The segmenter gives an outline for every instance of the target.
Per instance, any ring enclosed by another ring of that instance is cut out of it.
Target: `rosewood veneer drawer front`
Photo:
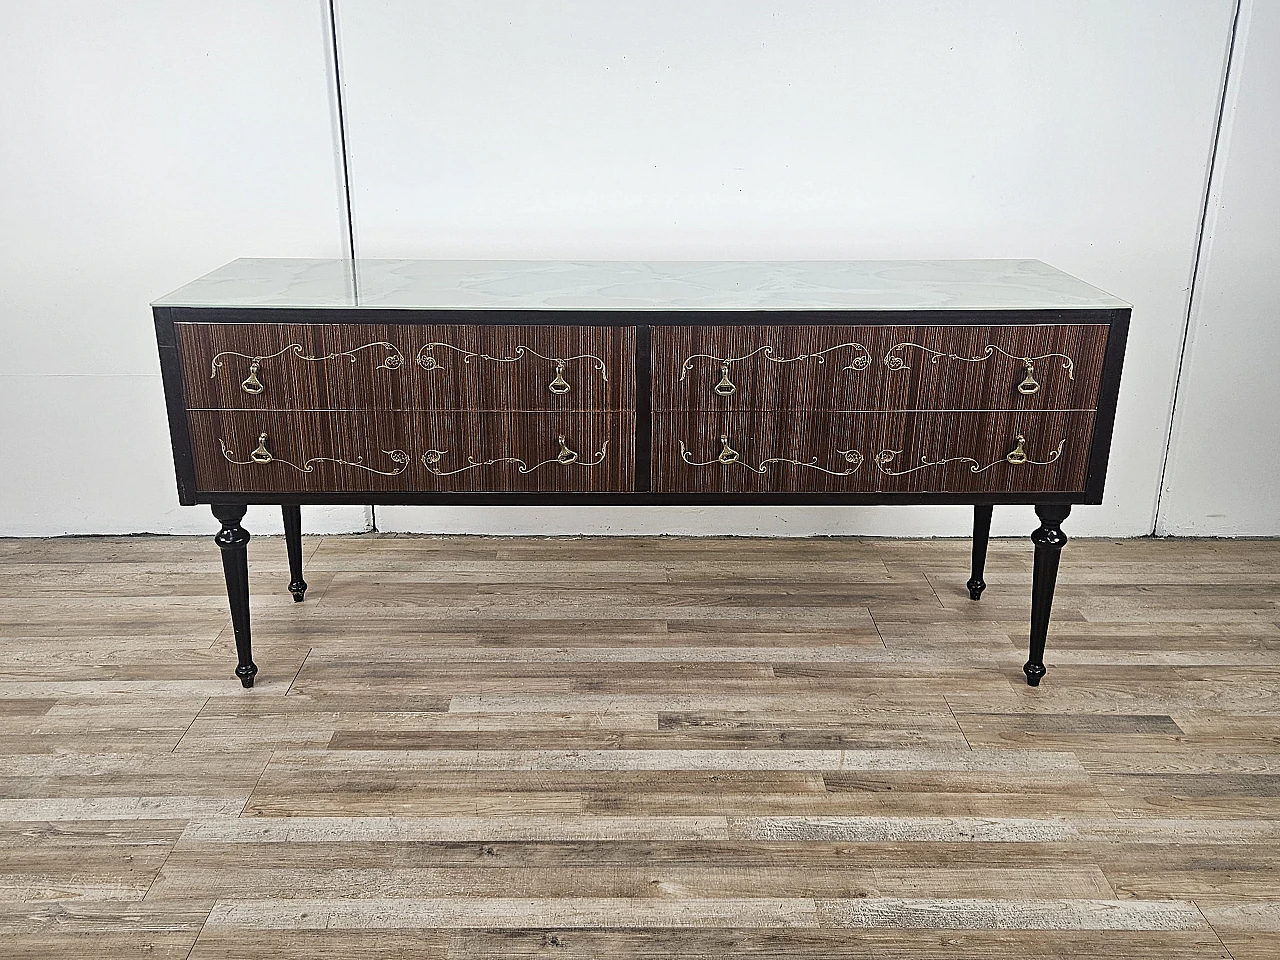
[[[347,412],[221,411],[205,410],[188,413],[197,487],[201,492],[263,492],[626,491],[634,489],[634,416],[625,412],[611,414],[455,413],[440,414],[393,412],[356,414]]]
[[[176,325],[188,409],[320,410],[525,410],[530,411],[617,410],[634,409],[634,328],[536,326],[320,324],[225,324],[181,323]]]
[[[963,493],[1054,493],[1083,491],[1086,481],[1093,426],[1093,412],[990,413],[982,416],[960,413],[901,414],[817,414],[798,418],[788,411],[714,413],[693,411],[654,414],[652,464],[654,490],[666,493],[808,492]]]
[[[908,410],[1097,410],[1109,329],[1107,324],[1047,324],[986,326],[936,325],[881,327],[877,365],[886,383],[886,408]]]
[[[614,411],[635,410],[635,327],[590,326],[499,326],[455,325],[416,328],[420,335],[411,361],[425,408],[457,410]]]
[[[652,406],[655,411],[686,410],[814,409],[849,409],[875,392],[874,345],[867,342],[873,327],[793,326],[661,326],[653,329]]]
[[[777,409],[847,411],[919,410],[1039,410],[1096,408],[1108,330],[1106,324],[1049,324],[1041,325],[747,326],[657,327],[653,337],[653,409],[658,410],[764,410]]]
[[[411,327],[359,324],[177,323],[175,329],[188,409],[399,409],[406,405],[406,380],[413,357],[408,345],[416,339]]]

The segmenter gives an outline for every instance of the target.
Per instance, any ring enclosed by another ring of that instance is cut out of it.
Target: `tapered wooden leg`
[[[296,505],[281,505],[290,571],[290,582],[288,587],[296,603],[304,600],[307,584],[303,578],[303,557],[302,552],[300,507]]]
[[[993,509],[991,505],[975,505],[972,547],[971,577],[967,583],[970,599],[975,601],[979,600],[986,584],[983,578]]]
[[[1029,685],[1038,686],[1046,671],[1043,658],[1061,551],[1068,539],[1061,529],[1061,524],[1070,514],[1070,505],[1037,505],[1035,509],[1042,524],[1030,535],[1035,547],[1034,560],[1029,652],[1029,659],[1023,668]]]
[[[252,688],[258,669],[252,659],[247,558],[247,545],[251,536],[240,524],[247,511],[246,505],[214,504],[212,508],[213,515],[223,524],[215,537],[215,541],[221,550],[230,609],[238,657],[235,673],[245,688]]]

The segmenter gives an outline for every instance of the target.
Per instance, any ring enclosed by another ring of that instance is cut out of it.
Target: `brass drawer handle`
[[[555,367],[555,376],[548,386],[549,391],[553,394],[558,395],[562,395],[570,392],[571,388],[569,383],[563,379],[563,375],[565,368],[565,362],[557,359]]]
[[[826,355],[835,351],[848,348],[855,351],[855,355],[849,364],[841,369],[856,372],[868,369],[872,362],[871,354],[861,343],[849,342],[810,353],[805,353],[792,357],[778,357],[772,345],[765,345],[741,357],[719,357],[707,354],[698,354],[687,357],[682,365],[679,380],[684,381],[693,370],[697,360],[706,359],[720,364],[721,380],[711,388],[713,392],[722,397],[728,397],[736,392],[737,387],[730,378],[730,365],[760,355],[765,359],[778,364],[787,364],[813,359],[819,364],[826,364]]]
[[[575,463],[579,461],[579,454],[575,451],[568,447],[565,441],[565,437],[562,435],[557,438],[560,450],[555,459],[561,464],[566,465]]]
[[[335,352],[320,356],[311,356],[304,354],[302,346],[296,342],[271,355],[252,356],[234,351],[223,351],[214,356],[211,363],[211,379],[216,378],[221,367],[223,357],[232,356],[250,360],[248,375],[239,385],[244,393],[255,396],[264,393],[265,386],[259,376],[262,363],[288,354],[298,359],[313,362],[319,362],[346,357],[354,364],[357,359],[356,354],[369,348],[382,347],[388,355],[374,369],[398,370],[403,362],[403,356],[392,343],[379,341],[363,345],[347,351]]]
[[[362,456],[352,460],[320,456],[308,458],[300,465],[274,456],[267,446],[268,435],[265,431],[259,434],[257,447],[251,452],[248,459],[243,461],[237,460],[234,452],[223,439],[219,438],[222,454],[228,462],[238,465],[256,465],[263,466],[275,463],[283,464],[303,473],[313,473],[317,462],[329,462],[343,466],[352,467],[385,476],[397,476],[407,469],[411,459],[406,451],[395,449],[383,451],[396,467],[389,471],[382,471],[364,464]]]
[[[1016,439],[1016,443],[1013,449],[1003,458],[1010,464],[1017,465],[1028,463],[1028,457],[1025,451],[1025,437],[1019,434]]]
[[[720,382],[713,387],[714,392],[718,395],[724,397],[732,395],[736,390],[736,385],[729,379],[729,367],[728,363],[722,363],[721,370],[722,376]]]
[[[241,388],[245,393],[253,395],[262,394],[264,387],[257,375],[260,367],[260,361],[256,359],[250,365],[247,378],[241,384]]]
[[[1032,358],[1024,358],[1026,366],[1026,376],[1017,386],[1018,391],[1024,395],[1032,395],[1036,393],[1040,390],[1040,384],[1035,380],[1034,373],[1034,364]]]
[[[257,448],[250,454],[250,458],[254,463],[263,464],[267,464],[273,461],[274,457],[266,446],[266,442],[269,436],[265,433],[260,433],[259,440]]]
[[[1015,466],[1030,465],[1043,466],[1052,464],[1060,458],[1065,448],[1066,438],[1062,439],[1055,450],[1050,453],[1044,461],[1037,461],[1030,458],[1026,452],[1026,437],[1019,434],[1013,447],[1009,452],[997,460],[983,466],[976,459],[969,457],[951,457],[933,461],[929,460],[928,456],[922,456],[919,464],[904,470],[897,471],[888,469],[903,451],[890,449],[882,450],[875,458],[877,469],[886,476],[902,476],[930,467],[941,466],[950,463],[967,463],[971,473],[976,474],[984,472],[1001,464],[1007,464]]]
[[[562,466],[593,467],[603,463],[607,454],[608,440],[604,441],[598,452],[589,460],[583,460],[578,452],[569,446],[564,435],[558,435],[557,440],[559,451],[555,456],[534,464],[530,466],[524,459],[515,457],[499,457],[481,460],[469,455],[465,466],[450,470],[441,469],[440,465],[449,451],[442,449],[432,449],[425,452],[420,459],[424,467],[432,474],[438,476],[449,476],[459,474],[476,468],[504,464],[513,464],[520,474],[530,474],[547,465],[554,464]]]
[[[730,446],[726,434],[719,437],[722,447],[717,457],[711,460],[703,461],[695,461],[683,441],[678,442],[682,460],[692,466],[709,466],[717,464],[728,465],[736,464],[760,475],[767,474],[772,464],[785,464],[816,470],[834,476],[848,476],[857,471],[864,461],[862,454],[854,449],[836,451],[850,467],[843,470],[833,470],[818,466],[818,457],[803,461],[787,458],[776,457],[763,459],[757,467],[742,460],[739,451]]]

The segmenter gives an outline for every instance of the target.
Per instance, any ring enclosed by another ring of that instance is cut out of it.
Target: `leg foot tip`
[[[308,585],[302,581],[294,581],[289,584],[289,590],[293,596],[294,602],[303,602]]]
[[[240,679],[243,687],[247,689],[253,687],[255,679],[258,669],[255,664],[251,663],[247,665],[238,666],[235,671],[236,676]]]
[[[982,593],[986,587],[986,583],[982,580],[972,579],[966,583],[968,590],[970,599],[976,601],[980,599]]]
[[[1047,672],[1046,667],[1042,664],[1029,662],[1023,667],[1028,686],[1038,687],[1042,678]]]

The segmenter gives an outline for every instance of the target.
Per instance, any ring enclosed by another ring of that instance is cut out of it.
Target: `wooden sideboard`
[[[970,596],[979,599],[993,504],[1034,504],[1041,523],[1035,531],[1028,684],[1039,685],[1064,521],[1072,505],[1101,503],[1130,311],[1128,304],[1035,260],[632,264],[627,262],[238,260],[153,303],[180,503],[210,503],[216,517],[243,685],[254,683],[244,517],[248,503],[283,507],[294,600],[303,600],[300,504],[668,504],[967,504],[975,506]]]

